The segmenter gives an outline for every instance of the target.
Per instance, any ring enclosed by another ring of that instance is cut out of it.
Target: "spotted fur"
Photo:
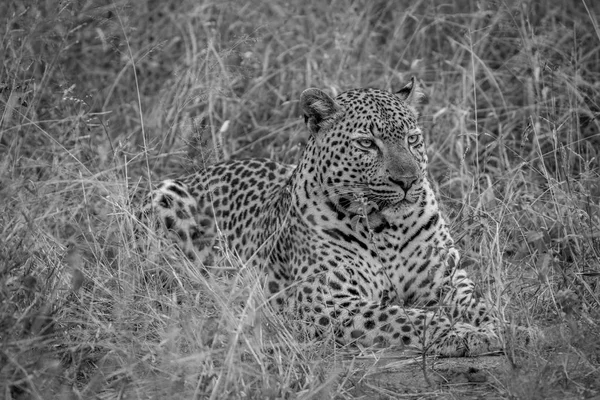
[[[356,89],[345,92],[333,99],[319,89],[308,89],[302,93],[300,104],[311,135],[298,167],[294,167],[263,159],[236,160],[217,164],[181,179],[163,181],[151,195],[144,213],[154,212],[188,257],[203,262],[211,255],[217,240],[223,239],[244,262],[262,267],[267,275],[266,291],[275,307],[297,313],[313,335],[332,330],[341,343],[398,345],[447,356],[468,356],[499,350],[500,344],[485,303],[476,297],[473,283],[458,265],[459,256],[426,174],[427,160],[423,138],[414,107],[417,92],[414,80],[397,94],[375,89]]]

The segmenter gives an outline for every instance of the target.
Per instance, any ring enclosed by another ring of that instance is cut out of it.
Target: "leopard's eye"
[[[365,138],[360,138],[355,141],[355,142],[358,146],[359,147],[363,149],[375,149],[378,147],[373,139]]]
[[[407,140],[408,144],[413,145],[419,142],[420,138],[420,134],[412,134],[407,137]]]

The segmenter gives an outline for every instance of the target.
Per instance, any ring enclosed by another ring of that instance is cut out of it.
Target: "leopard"
[[[164,180],[149,193],[142,215],[154,216],[166,234],[189,259],[204,266],[223,245],[232,250],[244,265],[260,269],[264,277],[264,290],[271,306],[280,313],[293,312],[308,335],[319,339],[329,331],[340,345],[397,347],[445,357],[467,357],[503,351],[493,310],[477,291],[474,283],[459,263],[460,257],[428,172],[428,158],[418,110],[422,90],[414,78],[397,92],[370,88],[351,89],[333,97],[318,88],[308,88],[301,93],[299,104],[309,135],[297,165],[290,165],[263,158],[236,159],[219,162],[182,178]]]

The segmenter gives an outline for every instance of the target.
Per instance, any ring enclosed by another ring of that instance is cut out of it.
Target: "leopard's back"
[[[153,209],[160,210],[161,223],[172,238],[190,258],[205,262],[215,250],[215,246],[233,248],[240,257],[247,258],[253,254],[268,235],[267,220],[274,215],[278,200],[282,195],[282,190],[292,174],[294,166],[284,164],[265,159],[241,159],[216,164],[180,179],[162,181],[151,194],[151,199],[145,208],[146,214]]]

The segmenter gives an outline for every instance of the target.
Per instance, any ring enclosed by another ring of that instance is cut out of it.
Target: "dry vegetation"
[[[600,3],[594,0],[451,1],[309,1],[291,0],[205,1],[97,0],[59,1],[7,0],[0,5],[0,399],[174,398],[251,399],[468,398],[470,389],[491,398],[532,399],[561,398],[597,398],[600,394],[600,190],[599,167],[600,129]],[[302,90],[313,85],[334,93],[352,87],[398,87],[414,75],[421,81],[428,98],[422,109],[422,123],[426,127],[431,174],[437,182],[469,270],[508,319],[549,328],[541,348],[508,348],[508,368],[482,380],[477,389],[444,385],[418,389],[405,382],[379,385],[369,381],[370,365],[351,362],[358,350],[335,348],[331,342],[300,341],[264,304],[256,270],[204,274],[167,243],[149,233],[148,246],[140,253],[133,244],[133,216],[140,197],[154,180],[188,172],[225,157],[264,156],[295,163],[307,135],[296,102]]]

